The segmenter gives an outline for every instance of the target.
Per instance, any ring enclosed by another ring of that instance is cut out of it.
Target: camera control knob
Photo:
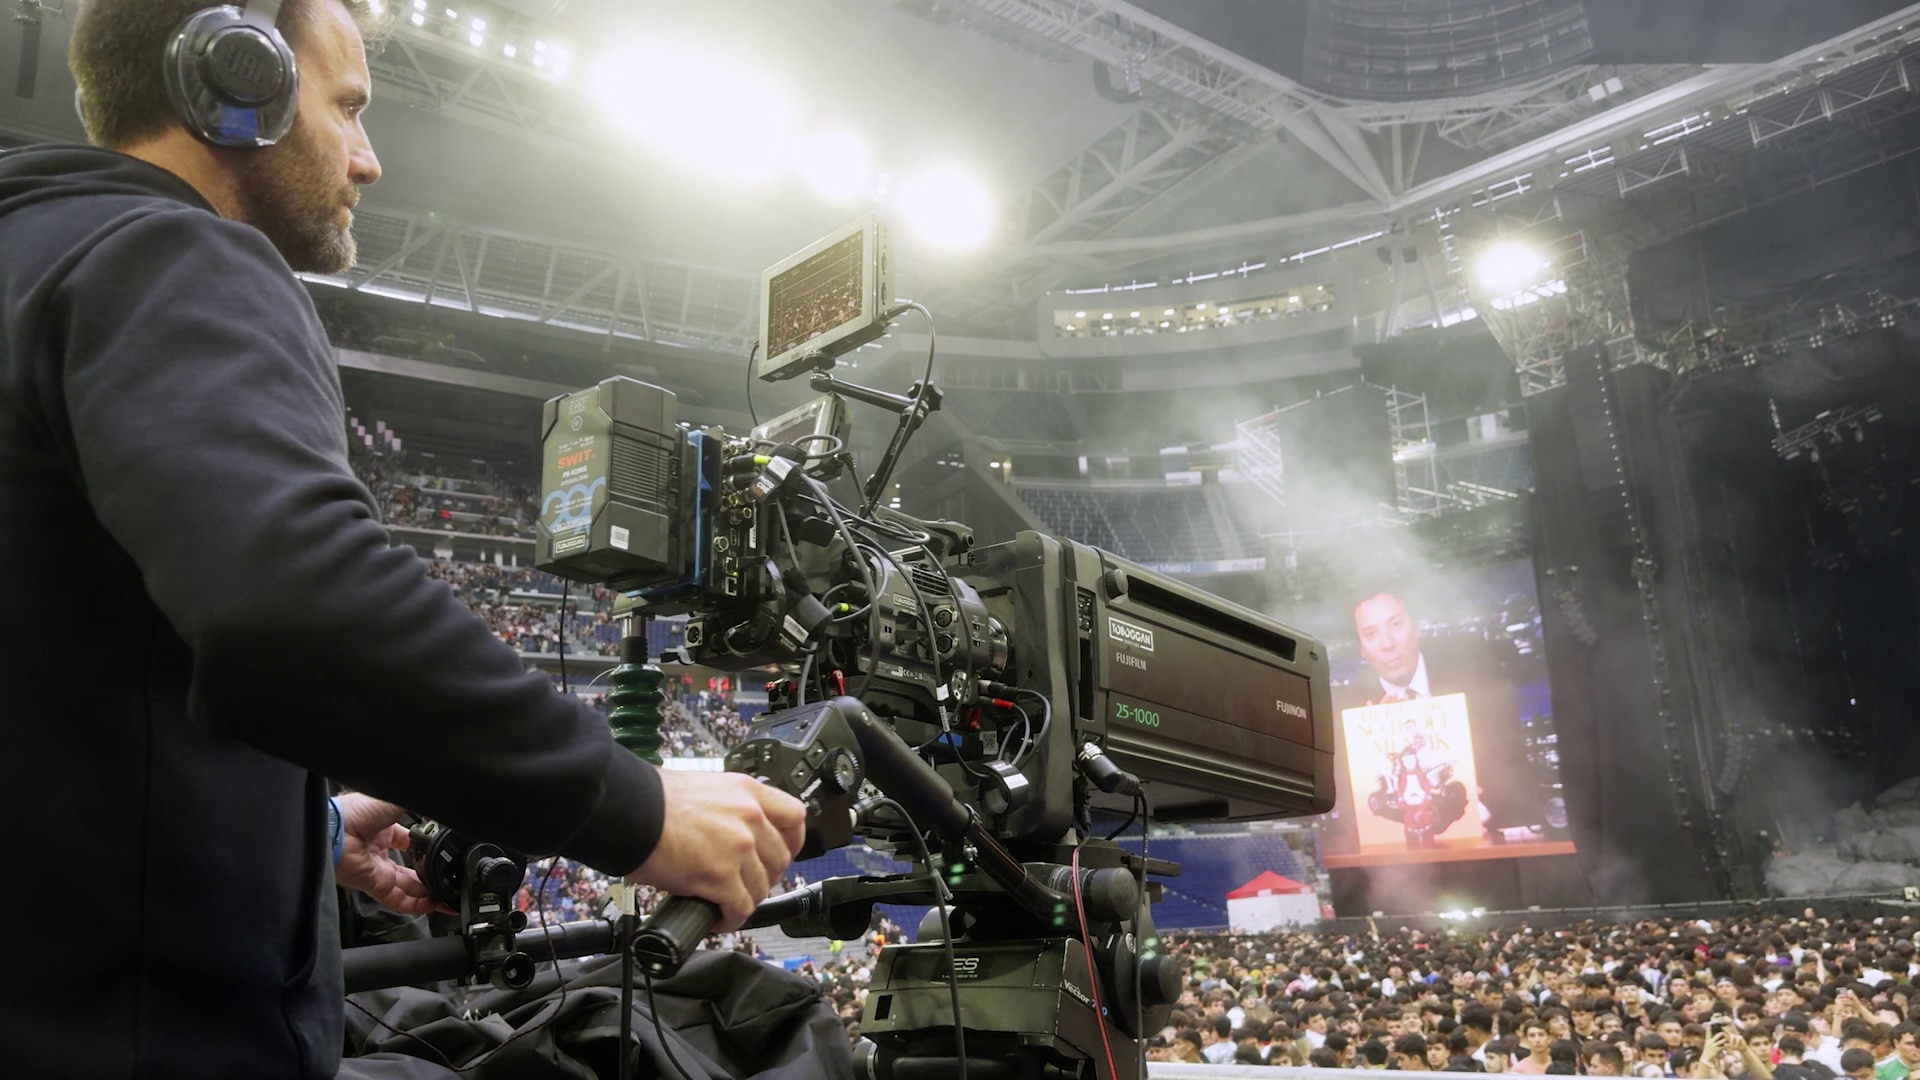
[[[507,894],[515,892],[521,883],[525,871],[510,858],[481,858],[477,867],[481,883],[487,891],[499,894]]]
[[[829,755],[820,774],[823,785],[829,792],[837,794],[848,793],[858,788],[861,779],[859,762],[851,752],[844,748],[838,748]]]
[[[1130,582],[1127,574],[1124,570],[1116,568],[1108,571],[1102,577],[1101,582],[1103,591],[1109,600],[1122,599],[1128,595],[1130,587]]]

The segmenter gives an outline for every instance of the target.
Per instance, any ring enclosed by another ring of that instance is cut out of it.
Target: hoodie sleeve
[[[262,233],[184,207],[138,213],[111,229],[66,272],[47,309],[65,369],[53,372],[75,461],[97,518],[139,567],[152,600],[193,653],[188,715],[200,727],[410,808],[456,828],[531,853],[559,852],[614,875],[632,872],[648,857],[662,829],[662,792],[656,771],[614,743],[604,721],[533,673],[409,549],[393,547],[368,492],[349,470],[336,365],[308,296]]]

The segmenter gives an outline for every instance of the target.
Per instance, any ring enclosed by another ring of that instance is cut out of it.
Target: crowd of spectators
[[[1559,931],[1522,927],[1483,931],[1162,935],[1188,979],[1170,1022],[1147,1041],[1153,1061],[1383,1070],[1746,1080],[1900,1080],[1920,1072],[1920,976],[1914,939],[1920,925],[1910,918],[1868,921],[1818,918],[1810,911],[1798,918],[1757,916],[1717,922],[1664,919],[1624,924],[1586,923]],[[848,947],[800,970],[818,979],[855,1040],[874,953],[887,935],[869,932],[862,948]]]
[[[536,534],[538,507],[532,486],[503,477],[484,462],[434,458],[394,452],[373,453],[355,446],[349,458],[355,473],[372,494],[384,524],[481,535],[532,537]]]
[[[1810,910],[1799,917],[1754,916],[1718,922],[1665,919],[1613,925],[1588,923],[1561,930],[1521,927],[1480,931],[1194,936],[1166,935],[1176,955],[1189,961],[1190,980],[1170,1023],[1150,1040],[1156,1060],[1426,1071],[1772,1080],[1902,1080],[1920,1065],[1920,1006],[1914,937],[1920,926],[1909,918],[1868,921],[1818,918]]]
[[[434,559],[428,563],[428,576],[447,582],[459,597],[504,642],[523,652],[555,655],[562,651],[562,588],[556,579],[536,569]],[[619,650],[619,636],[609,607],[614,596],[608,589],[577,587],[579,599],[566,599],[565,650],[568,654],[615,656]],[[529,593],[553,596],[552,600],[534,599]]]

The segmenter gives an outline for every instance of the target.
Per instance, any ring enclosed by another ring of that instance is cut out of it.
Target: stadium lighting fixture
[[[469,35],[470,44],[475,47],[479,47],[483,46],[485,42],[485,37],[483,33],[475,32]]]
[[[1103,314],[1102,319],[1109,321],[1113,318],[1113,314],[1110,312]]]
[[[1129,317],[1138,320],[1141,316],[1141,312],[1137,310],[1131,312]]]
[[[1550,264],[1543,253],[1528,245],[1509,241],[1495,244],[1481,251],[1473,263],[1473,274],[1487,294],[1498,297],[1518,294],[1543,283],[1549,275]]]
[[[867,193],[872,173],[872,158],[866,143],[857,135],[848,131],[834,131],[808,140],[802,147],[799,164],[802,173],[819,194],[836,201],[849,201]]]
[[[1203,311],[1207,310],[1208,304],[1204,302],[1196,304],[1196,310]]]
[[[471,23],[473,30],[477,32],[485,32],[487,25],[485,18],[475,17]]]
[[[1169,308],[1164,311],[1164,315],[1169,317],[1175,315],[1176,313],[1175,309]]]
[[[1083,311],[1075,311],[1075,319],[1083,319],[1087,316],[1087,312]]]
[[[951,166],[942,166],[925,171],[902,182],[899,207],[904,223],[925,241],[937,247],[958,250],[981,247],[992,239],[996,226],[997,212],[993,198],[984,184],[964,171]]]
[[[592,92],[612,125],[631,138],[678,160],[704,175],[741,185],[767,180],[792,160],[791,108],[782,91],[751,66],[688,43],[662,40],[602,55],[592,67]],[[563,47],[534,47],[551,59],[555,75],[564,75],[570,56]],[[682,100],[689,87],[700,87],[699,108],[648,107],[654,103]]]
[[[503,46],[503,55],[508,59],[514,59],[517,55],[518,51],[517,47],[511,44],[507,44]]]
[[[423,27],[426,20],[424,14],[417,11],[411,15],[409,20],[412,25],[416,27]]]

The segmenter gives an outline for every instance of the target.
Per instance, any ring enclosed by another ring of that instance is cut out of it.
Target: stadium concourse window
[[[1321,284],[1290,289],[1270,295],[1226,302],[1200,301],[1169,306],[1134,296],[1117,305],[1058,308],[1053,313],[1054,334],[1059,338],[1122,337],[1197,333],[1327,312],[1332,309],[1336,296],[1333,284]]]

